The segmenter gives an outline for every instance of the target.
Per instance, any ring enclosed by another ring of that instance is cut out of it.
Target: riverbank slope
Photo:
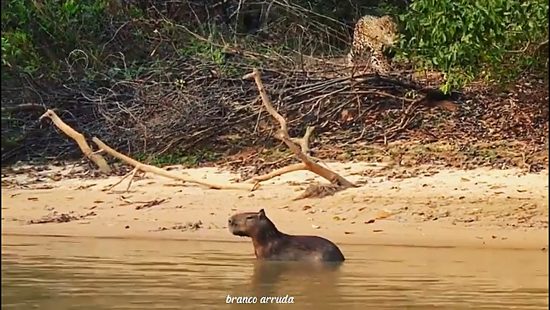
[[[134,181],[129,192],[125,192],[127,180],[111,190],[105,189],[118,181],[120,177],[97,178],[84,177],[84,167],[48,167],[39,171],[31,166],[4,174],[2,181],[2,234],[57,235],[99,237],[192,239],[248,241],[231,235],[226,228],[227,217],[237,212],[256,211],[263,208],[280,230],[292,234],[313,234],[328,237],[339,243],[351,243],[446,247],[463,246],[497,248],[546,249],[548,244],[548,172],[525,173],[515,169],[501,170],[489,169],[459,170],[425,166],[410,170],[381,169],[381,165],[362,163],[327,163],[330,167],[362,186],[320,199],[293,200],[312,182],[324,182],[310,172],[294,172],[267,182],[257,191],[251,192],[240,190],[213,190],[195,186],[178,184],[171,180],[151,175]],[[188,173],[194,178],[223,183],[236,179],[237,175],[219,168],[201,168],[187,169],[172,167],[174,173]]]

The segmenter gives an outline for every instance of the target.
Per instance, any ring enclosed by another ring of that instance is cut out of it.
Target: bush
[[[442,91],[448,91],[452,88],[458,87],[471,80],[480,77],[497,81],[501,81],[514,77],[519,73],[534,66],[547,64],[548,54],[539,52],[543,42],[548,40],[548,2],[544,0],[523,1],[519,0],[491,0],[483,1],[455,0],[451,1],[415,0],[406,11],[399,16],[403,35],[400,48],[400,55],[426,68],[434,68],[446,73],[446,83],[442,87]]]
[[[68,0],[63,1],[53,0],[38,1],[26,0],[10,0],[2,3],[1,21],[2,25],[2,66],[29,73],[33,73],[47,64],[53,65],[75,49],[80,49],[95,46],[106,19],[105,13],[106,1],[101,1],[88,0],[84,1]]]

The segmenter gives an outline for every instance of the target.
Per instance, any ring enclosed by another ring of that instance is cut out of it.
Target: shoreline
[[[492,239],[491,234],[496,231],[487,232],[486,237],[481,237],[476,234],[472,234],[458,238],[446,238],[432,239],[415,236],[411,236],[407,238],[397,238],[407,235],[403,232],[401,236],[365,238],[341,237],[331,234],[318,234],[335,242],[340,246],[406,247],[423,248],[451,248],[474,249],[503,250],[528,251],[541,251],[546,252],[548,248],[547,238],[540,238],[542,232],[532,231],[525,233],[521,232],[514,234],[514,237],[505,239],[506,241],[498,240],[494,242],[485,242]],[[51,231],[41,230],[39,234],[23,230],[10,228],[2,231],[3,238],[20,237],[53,238],[73,238],[96,239],[123,240],[152,241],[189,241],[223,243],[242,243],[251,244],[251,239],[235,240],[235,236],[224,237],[221,232],[211,236],[199,236],[195,234],[178,233],[153,235],[148,233],[128,234],[117,233],[109,234],[103,234],[67,233]]]
[[[548,246],[548,172],[525,173],[515,169],[501,170],[485,169],[463,170],[428,167],[429,173],[398,179],[390,177],[395,171],[371,173],[380,168],[368,163],[328,163],[332,169],[354,182],[362,183],[360,187],[346,190],[325,198],[293,201],[309,183],[323,181],[309,172],[301,171],[290,173],[264,183],[261,188],[253,192],[238,190],[213,190],[195,186],[184,186],[167,179],[152,175],[134,181],[129,192],[125,192],[127,180],[110,192],[104,188],[117,182],[121,177],[95,178],[73,177],[74,169],[54,167],[41,171],[4,175],[2,191],[2,239],[17,235],[104,238],[120,238],[164,240],[194,240],[230,242],[249,242],[251,240],[230,235],[225,225],[228,216],[238,212],[264,210],[280,230],[288,234],[324,236],[345,247],[356,245],[436,247],[456,247],[529,250],[546,250]],[[202,168],[186,169],[176,167],[172,172],[189,174],[193,178],[226,184],[238,175],[216,168]],[[29,221],[47,221],[42,224],[29,224]]]

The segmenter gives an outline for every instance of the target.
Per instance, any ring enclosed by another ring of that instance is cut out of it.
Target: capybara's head
[[[275,226],[267,217],[263,209],[259,210],[261,211],[255,212],[251,212],[239,213],[232,216],[228,219],[228,225],[229,231],[233,234],[238,236],[251,237],[253,238],[276,230]]]

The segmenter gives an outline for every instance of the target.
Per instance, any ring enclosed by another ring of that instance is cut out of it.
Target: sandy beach
[[[382,166],[366,163],[326,163],[333,169],[360,186],[323,198],[294,200],[311,182],[325,182],[310,172],[298,171],[264,182],[258,190],[252,192],[244,190],[214,190],[194,185],[177,183],[169,179],[149,174],[134,181],[126,193],[127,179],[112,190],[106,189],[122,177],[81,177],[86,168],[78,166],[50,167],[45,169],[21,168],[2,174],[2,234],[78,236],[120,238],[161,238],[250,242],[227,232],[227,217],[238,212],[264,210],[281,231],[291,234],[312,234],[326,237],[338,243],[348,243],[445,247],[476,247],[545,250],[548,246],[548,171],[528,173],[513,169],[503,170],[486,169],[458,170],[429,167],[418,168],[415,175],[403,168],[397,174],[395,169],[380,170]],[[220,168],[202,168],[186,169],[172,166],[171,173],[186,173],[196,179],[228,184],[239,176]]]

